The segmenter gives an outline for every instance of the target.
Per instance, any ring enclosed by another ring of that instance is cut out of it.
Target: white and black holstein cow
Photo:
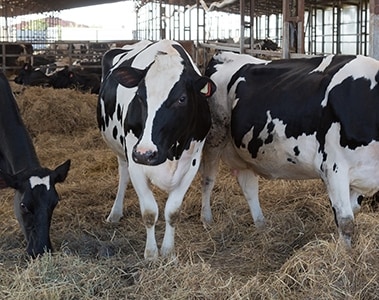
[[[199,167],[203,145],[211,124],[211,118],[207,98],[215,91],[215,85],[209,78],[201,76],[198,70],[181,45],[173,41],[163,40],[158,42],[142,41],[135,44],[109,50],[103,57],[103,76],[98,105],[98,124],[105,141],[118,157],[119,169],[119,186],[115,201],[107,221],[116,222],[123,216],[123,200],[126,187],[130,177],[139,199],[141,212],[147,233],[146,245],[144,254],[146,259],[155,259],[158,255],[158,249],[155,237],[155,226],[158,216],[158,206],[149,185],[151,183],[169,193],[164,212],[166,224],[164,238],[161,247],[161,256],[174,256],[174,242],[175,224],[178,220],[181,205],[183,198]]]
[[[290,60],[264,61],[249,56],[224,52],[214,56],[207,67],[206,74],[213,80],[217,87],[216,93],[209,99],[213,122],[204,150],[201,168],[203,191],[202,219],[207,223],[212,221],[210,198],[220,158],[234,171],[248,203],[255,223],[259,226],[265,224],[258,197],[258,175],[270,179],[313,179],[321,178],[325,184],[335,216],[336,223],[343,241],[350,245],[354,227],[354,215],[360,208],[361,195],[366,196],[373,195],[379,188],[379,62],[371,58],[360,56],[345,56],[341,55]]]
[[[49,233],[53,211],[58,202],[59,198],[54,184],[65,181],[70,165],[70,160],[68,160],[54,170],[50,170],[41,166],[36,154],[32,141],[26,129],[19,113],[18,107],[8,82],[4,74],[0,72],[0,104],[1,108],[0,113],[0,189],[10,187],[15,189],[14,206],[15,214],[25,236],[27,243],[27,251],[32,257],[36,257],[41,254],[52,249]]]

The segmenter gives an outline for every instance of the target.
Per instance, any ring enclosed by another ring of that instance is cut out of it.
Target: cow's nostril
[[[149,151],[139,152],[138,150],[134,149],[132,154],[133,158],[133,160],[137,163],[149,165],[151,165],[155,164],[156,158],[157,160],[158,155],[157,151],[147,150]]]

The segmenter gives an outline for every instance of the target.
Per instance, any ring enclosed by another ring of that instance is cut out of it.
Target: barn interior
[[[207,54],[216,49],[227,50],[270,58],[284,58],[331,53],[356,54],[369,55],[375,57],[379,56],[376,52],[379,27],[375,25],[379,5],[376,0],[351,0],[345,1],[333,0],[226,0],[217,2],[209,0],[169,0],[163,1],[133,0],[137,19],[133,40],[149,39],[156,40],[165,38],[183,41],[194,41],[192,54],[199,65],[208,59]],[[51,43],[62,43],[58,34],[50,37],[48,41],[42,37],[38,23],[28,23],[28,29],[21,34],[14,30],[10,32],[7,20],[23,15],[49,13],[49,26],[61,26],[62,21],[53,14],[66,9],[117,2],[113,0],[98,0],[94,1],[84,0],[51,1],[33,0],[18,0],[8,1],[2,0],[0,4],[1,26],[6,29],[0,32],[1,43],[18,42],[34,43],[38,49],[49,47]],[[222,19],[235,16],[233,27],[228,21],[224,25]],[[265,40],[271,42],[274,48],[264,45]],[[90,42],[111,42],[113,41],[88,41]],[[8,67],[3,65],[3,70]]]
[[[281,299],[285,300],[314,299],[344,300],[349,299],[378,299],[379,283],[379,235],[378,200],[366,198],[362,203],[362,211],[357,215],[353,248],[347,251],[338,241],[338,234],[327,194],[321,180],[299,181],[260,181],[260,195],[268,227],[262,231],[255,228],[247,203],[236,180],[226,166],[221,165],[212,200],[214,225],[206,229],[200,221],[201,201],[200,179],[196,178],[185,199],[176,232],[176,246],[178,259],[174,261],[160,260],[154,263],[144,261],[143,254],[146,235],[136,194],[130,185],[126,193],[124,216],[118,224],[112,224],[105,221],[117,192],[117,159],[101,138],[96,122],[96,95],[71,89],[60,90],[42,87],[26,87],[10,81],[25,124],[31,135],[42,164],[53,168],[67,159],[73,160],[67,180],[58,186],[60,199],[52,219],[51,238],[55,252],[33,261],[25,255],[26,244],[14,214],[13,202],[14,190],[2,189],[0,195],[0,299],[24,300],[49,299],[194,299]],[[135,2],[138,16],[137,38],[157,39],[163,37],[184,40],[191,38],[198,54],[202,50],[226,49],[260,56],[281,58],[283,54],[282,19],[283,3],[294,5],[297,1],[261,0],[235,2],[207,13],[200,1],[167,1]],[[368,6],[379,1],[368,0],[356,1],[304,1],[304,12],[313,11],[318,26],[307,26],[304,19],[304,32],[313,38],[304,37],[304,54],[290,48],[290,56],[311,55],[346,49],[346,45],[353,45],[353,53],[371,54],[368,44],[372,32],[367,25],[373,12]],[[251,49],[251,42],[229,41],[229,33],[215,30],[211,39],[201,32],[209,32],[203,17],[212,13],[240,14],[240,3],[244,3],[244,38],[263,39],[267,36],[280,46],[280,50]],[[59,26],[61,21],[56,18],[58,10],[97,4],[115,2],[102,0],[0,0],[2,17],[12,19],[20,15],[45,12],[54,17],[52,25]],[[26,34],[16,38],[0,34],[2,50],[6,44],[29,43],[34,45],[65,44],[74,45],[69,41],[61,41],[57,35],[53,41],[44,42]],[[160,205],[160,213],[156,233],[160,244],[164,229],[163,207],[166,195],[163,191],[154,191]],[[187,22],[187,10],[192,11],[193,32],[191,36],[187,26],[178,29],[178,21]],[[173,17],[166,20],[166,27],[160,27],[160,7]],[[248,21],[252,6],[254,10],[255,27],[251,28]],[[353,30],[347,34],[341,31],[349,22],[353,24]],[[347,10],[353,12],[353,19],[345,20],[345,14],[337,15]],[[113,41],[91,40],[96,46]],[[298,21],[293,8],[289,18]],[[331,35],[322,34],[323,29],[332,31]],[[205,0],[208,10],[213,1]],[[2,68],[8,68],[5,59]],[[65,54],[72,59],[70,51]]]

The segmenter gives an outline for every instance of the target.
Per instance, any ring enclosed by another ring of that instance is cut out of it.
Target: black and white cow
[[[373,195],[379,188],[379,61],[363,56],[331,56],[302,59],[280,60],[271,62],[259,60],[250,56],[224,52],[214,56],[207,68],[206,73],[216,83],[217,92],[209,99],[213,122],[204,150],[201,170],[203,182],[203,198],[202,219],[207,223],[212,221],[210,198],[220,158],[235,171],[240,185],[247,200],[256,225],[264,225],[264,220],[258,197],[258,176],[273,179],[304,179],[321,178],[326,186],[341,238],[350,246],[354,227],[354,215],[360,208],[361,195],[368,196]]]
[[[109,50],[103,57],[103,79],[98,102],[98,124],[105,141],[118,157],[119,169],[119,186],[115,201],[107,221],[116,222],[122,217],[124,193],[130,177],[139,199],[142,216],[147,232],[147,237],[144,255],[146,259],[154,259],[159,255],[155,235],[155,226],[158,216],[158,206],[149,185],[150,182],[161,189],[169,192],[165,208],[166,229],[161,249],[162,256],[172,256],[174,252],[174,238],[175,224],[178,220],[180,208],[185,194],[198,170],[204,141],[211,125],[211,119],[207,98],[216,90],[213,82],[208,78],[201,76],[189,56],[179,44],[173,41],[164,40],[157,42],[143,41],[118,49]]]
[[[70,165],[70,159],[53,170],[41,167],[31,139],[23,123],[15,100],[8,82],[3,73],[0,73],[0,104],[1,108],[0,115],[0,189],[10,187],[15,189],[14,206],[15,214],[25,236],[27,243],[27,253],[34,257],[52,249],[49,233],[53,211],[58,202],[59,198],[54,184],[65,181]]]
[[[15,83],[28,86],[43,86],[45,87],[50,86],[51,82],[51,78],[44,73],[41,69],[34,69],[30,63],[25,63],[23,67],[18,73],[16,77],[14,79]]]

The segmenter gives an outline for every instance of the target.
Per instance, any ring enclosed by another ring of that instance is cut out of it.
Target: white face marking
[[[153,123],[156,113],[167,98],[174,85],[178,82],[183,71],[184,67],[182,63],[182,59],[172,47],[168,49],[167,54],[158,54],[153,65],[152,65],[145,78],[147,98],[147,109],[148,109],[144,132],[139,145],[140,148],[153,150],[154,151],[158,148],[152,144],[152,131]]]
[[[51,189],[50,188],[50,177],[48,176],[41,178],[37,176],[31,176],[29,180],[32,189],[37,185],[45,185],[47,190]]]

